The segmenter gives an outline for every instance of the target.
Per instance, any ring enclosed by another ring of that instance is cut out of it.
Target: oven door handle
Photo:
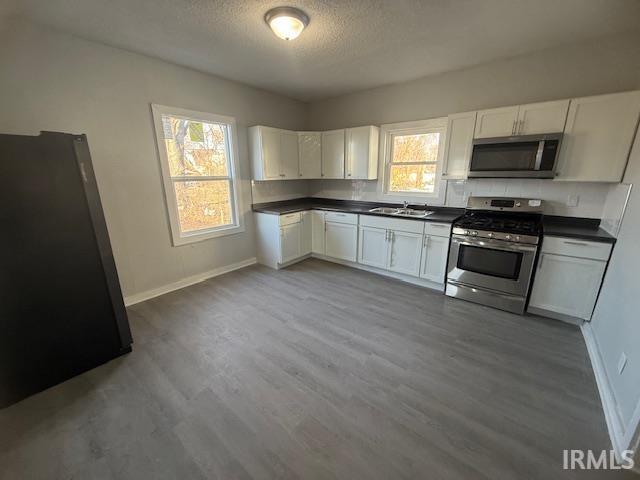
[[[460,245],[474,246],[482,248],[484,247],[499,250],[517,252],[534,252],[537,250],[537,246],[518,245],[506,245],[502,242],[489,239],[481,239],[465,237],[463,238],[465,239],[453,238],[452,241]]]

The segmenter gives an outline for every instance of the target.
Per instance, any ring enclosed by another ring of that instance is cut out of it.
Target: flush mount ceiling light
[[[306,26],[309,24],[309,17],[302,11],[293,7],[278,7],[268,11],[265,15],[265,20],[277,37],[286,40],[292,40],[298,37]]]

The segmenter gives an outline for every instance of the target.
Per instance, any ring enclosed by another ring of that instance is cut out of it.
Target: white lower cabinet
[[[389,232],[387,229],[365,226],[361,226],[359,230],[358,262],[362,264],[384,269],[387,268],[389,257],[389,244],[388,240]]]
[[[302,256],[302,222],[280,226],[280,247],[279,251],[280,255],[279,263],[282,264],[292,261]]]
[[[536,271],[528,310],[535,313],[553,317],[558,313],[558,318],[569,317],[582,320],[590,320],[597,298],[612,245],[597,242],[577,241],[573,239],[554,238],[544,239]]]
[[[311,254],[312,250],[313,231],[312,216],[312,211],[301,211],[302,232],[301,251],[301,255],[304,256]]]
[[[325,254],[326,256],[355,262],[357,257],[358,231],[357,225],[344,223],[339,223],[331,221],[325,221]]]
[[[445,280],[449,247],[449,237],[436,236],[436,235],[425,234],[423,240],[420,273],[420,277],[440,284],[444,284]]]
[[[312,233],[311,244],[311,253],[325,255],[325,212],[316,210],[312,210],[311,213]]]
[[[420,259],[423,233],[418,233],[390,230],[390,248],[388,269],[395,272],[413,276],[419,276],[420,268]]]

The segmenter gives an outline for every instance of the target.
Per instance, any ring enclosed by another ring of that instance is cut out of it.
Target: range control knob
[[[505,240],[511,240],[512,236],[511,238],[511,235],[507,234],[506,236],[505,234]]]
[[[517,236],[513,239],[517,242],[521,241],[520,240],[520,236]]]
[[[487,234],[488,238],[492,238],[494,237],[494,233],[492,232],[490,232]]]
[[[470,235],[470,231],[468,230],[464,230],[464,234],[466,235]]]
[[[478,232],[476,231],[472,231],[471,234],[473,236],[477,236],[478,234]]]

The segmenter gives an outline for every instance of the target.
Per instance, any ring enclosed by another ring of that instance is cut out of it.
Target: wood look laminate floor
[[[628,472],[562,471],[562,449],[610,449],[605,422],[586,350],[579,329],[559,322],[515,315],[445,297],[439,293],[319,260],[308,260],[279,272],[255,265],[128,308],[135,341],[134,352],[0,412],[0,478],[5,479],[425,479],[508,479],[637,478]]]

